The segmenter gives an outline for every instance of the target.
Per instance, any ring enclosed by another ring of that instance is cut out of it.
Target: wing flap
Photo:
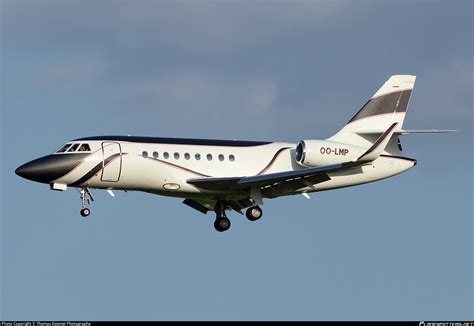
[[[208,211],[214,211],[216,203],[216,199],[210,198],[204,198],[196,199],[187,198],[182,203],[206,215]],[[240,199],[227,200],[226,204],[229,205],[224,208],[227,209],[232,209],[241,214],[243,214],[242,210],[255,204],[248,198],[242,198]]]
[[[243,178],[239,177],[229,177],[215,178],[210,177],[206,178],[202,178],[188,179],[187,183],[194,185],[202,189],[209,190],[219,191],[223,191],[231,189],[240,189],[245,187],[239,187],[238,182]]]
[[[329,180],[331,179],[327,173],[323,173],[310,176],[296,179],[292,179],[287,181],[281,181],[261,188],[262,194],[266,197],[273,198],[277,197],[294,192],[302,188],[308,187],[316,191],[315,185]]]

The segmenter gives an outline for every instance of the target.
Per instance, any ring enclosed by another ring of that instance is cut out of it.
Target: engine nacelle
[[[367,149],[357,146],[344,143],[322,140],[303,140],[298,143],[296,150],[296,161],[301,165],[308,167],[318,167],[346,162],[354,160],[361,156]]]

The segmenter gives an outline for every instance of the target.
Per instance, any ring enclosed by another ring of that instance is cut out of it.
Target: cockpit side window
[[[62,153],[66,151],[71,145],[71,143],[70,143],[63,145],[58,151],[57,149],[57,153]]]
[[[82,152],[86,151],[86,152],[90,151],[90,147],[89,144],[85,143],[82,143],[84,144],[80,144],[82,145],[80,146],[78,151],[82,151]]]
[[[76,143],[72,145],[67,151],[68,152],[72,152],[77,151],[75,150],[79,147],[79,143]]]

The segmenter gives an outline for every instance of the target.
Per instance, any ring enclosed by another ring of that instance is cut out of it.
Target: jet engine
[[[301,140],[296,147],[296,161],[301,165],[307,167],[316,167],[348,162],[356,159],[363,154],[367,150],[361,147],[344,143],[322,140]]]

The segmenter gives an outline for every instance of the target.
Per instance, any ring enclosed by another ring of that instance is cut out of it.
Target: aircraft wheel
[[[86,208],[82,208],[84,209],[81,209],[80,213],[82,217],[88,217],[90,214],[90,209]]]
[[[247,219],[251,221],[255,221],[261,218],[263,214],[263,213],[262,209],[258,206],[254,206],[247,209],[246,214]]]
[[[230,228],[231,224],[230,220],[226,217],[220,217],[222,218],[217,218],[214,223],[214,226],[217,231],[222,232],[227,230]]]

